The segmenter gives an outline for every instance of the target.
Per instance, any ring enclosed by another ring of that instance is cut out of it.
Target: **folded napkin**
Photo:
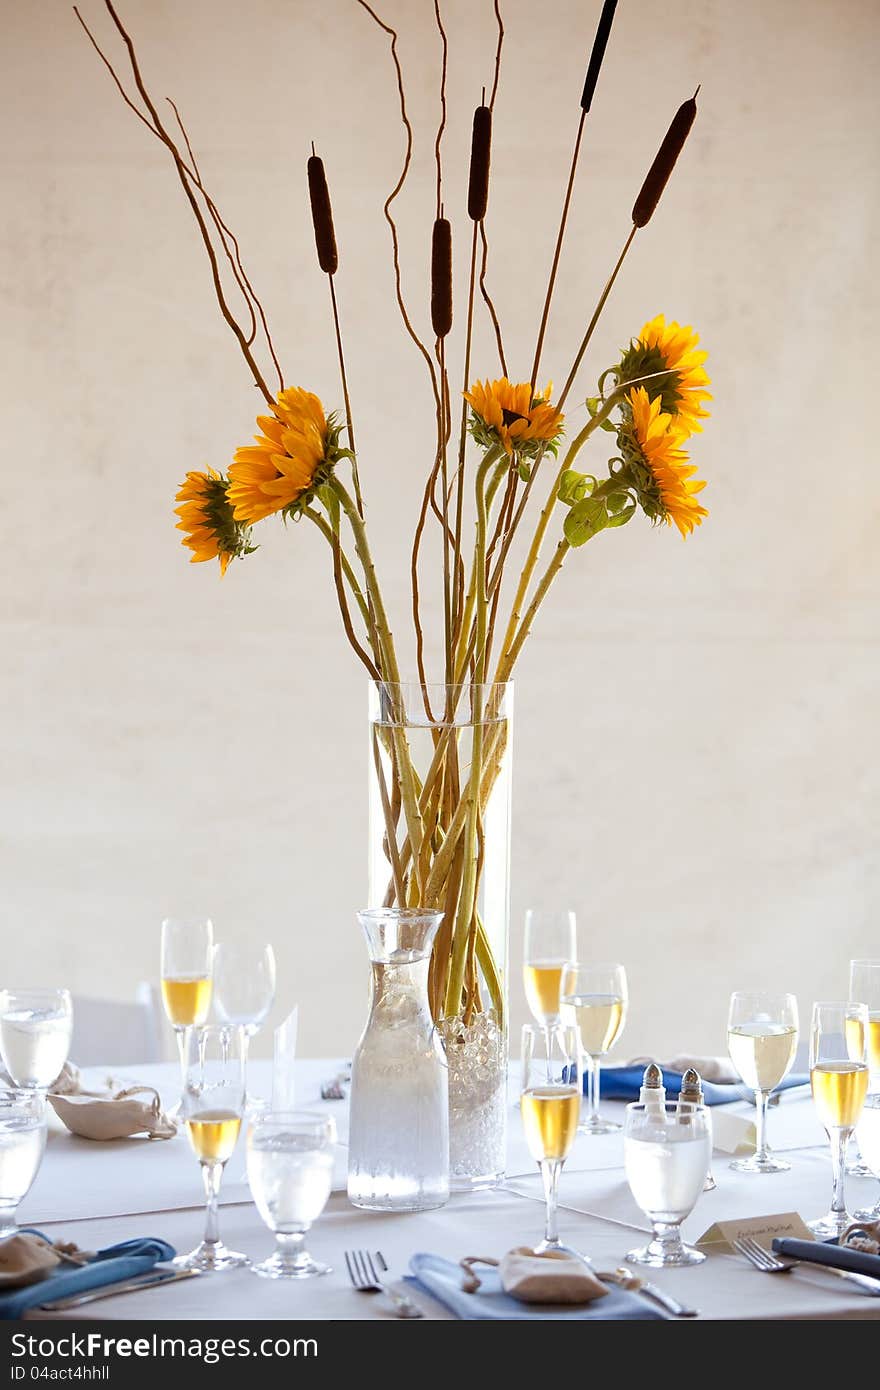
[[[169,1139],[177,1133],[177,1125],[167,1117],[162,1109],[158,1092],[150,1086],[132,1086],[115,1093],[104,1094],[84,1092],[65,1094],[49,1094],[49,1100],[55,1112],[70,1131],[85,1138],[101,1141],[118,1139],[143,1134],[150,1139]],[[149,1100],[140,1099],[145,1093],[151,1096]]]
[[[773,1240],[773,1249],[786,1258],[833,1267],[870,1276],[880,1280],[880,1256],[866,1253],[853,1247],[822,1242],[789,1238],[778,1238]]]
[[[640,1063],[637,1067],[629,1064],[622,1067],[608,1067],[601,1070],[601,1092],[604,1099],[638,1101],[645,1068]],[[742,1100],[753,1100],[753,1092],[742,1084],[719,1084],[703,1080],[704,1101],[708,1106],[720,1105]],[[675,1099],[680,1092],[683,1073],[663,1070],[663,1082],[669,1099]],[[809,1083],[809,1076],[791,1073],[783,1080],[777,1089],[782,1090]],[[588,1072],[584,1073],[584,1090],[588,1085]]]
[[[160,1262],[171,1261],[176,1253],[173,1247],[156,1238],[138,1238],[98,1251],[84,1264],[75,1267],[69,1263],[55,1263],[38,1282],[0,1292],[0,1320],[17,1320],[28,1310],[45,1303],[145,1274]],[[51,1243],[40,1231],[28,1230],[20,1233],[42,1238],[51,1249]]]
[[[504,1293],[497,1270],[480,1271],[480,1289],[473,1294],[462,1289],[462,1270],[459,1265],[432,1254],[420,1253],[412,1257],[407,1282],[433,1296],[459,1318],[470,1320],[574,1320],[595,1319],[608,1320],[663,1319],[667,1316],[658,1308],[651,1306],[644,1298],[616,1287],[609,1288],[606,1296],[581,1306],[538,1304],[526,1304]]]

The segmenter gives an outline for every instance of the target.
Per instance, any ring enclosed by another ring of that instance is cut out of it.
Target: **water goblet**
[[[254,1117],[248,1130],[247,1173],[251,1192],[261,1217],[275,1236],[277,1248],[267,1259],[252,1267],[255,1274],[271,1279],[303,1279],[331,1273],[330,1267],[315,1260],[305,1247],[305,1235],[323,1210],[330,1196],[333,1172],[333,1147],[337,1139],[334,1118],[318,1112],[267,1112]]]

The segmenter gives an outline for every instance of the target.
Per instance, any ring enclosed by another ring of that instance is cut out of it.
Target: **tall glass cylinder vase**
[[[435,937],[429,972],[429,1005],[445,1047],[448,1067],[451,1186],[459,1190],[496,1185],[504,1177],[507,1115],[508,946],[513,685],[378,684],[371,685],[369,735],[370,796],[369,899],[370,907],[408,906],[443,912],[443,919]]]

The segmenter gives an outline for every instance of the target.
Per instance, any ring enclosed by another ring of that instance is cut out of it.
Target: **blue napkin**
[[[644,1066],[603,1067],[601,1075],[601,1094],[604,1099],[638,1101],[644,1073]],[[729,1084],[711,1083],[703,1080],[702,1086],[705,1103],[709,1106],[719,1105],[742,1100],[753,1100],[753,1093],[741,1083]],[[663,1079],[668,1099],[676,1099],[681,1091],[682,1073],[664,1071]],[[775,1089],[782,1090],[797,1086],[809,1084],[809,1075],[791,1073]],[[586,1094],[588,1084],[588,1072],[584,1072],[584,1090]]]
[[[824,1265],[867,1275],[880,1280],[880,1256],[832,1243],[791,1238],[775,1238],[773,1242],[773,1249],[787,1258]]]
[[[462,1271],[460,1266],[435,1255],[419,1252],[410,1261],[411,1276],[407,1276],[407,1282],[435,1297],[459,1318],[470,1320],[565,1320],[666,1319],[666,1313],[636,1294],[611,1286],[607,1295],[584,1305],[530,1305],[515,1299],[504,1292],[497,1272],[494,1268],[479,1269],[480,1289],[475,1293],[467,1293],[461,1288]]]
[[[78,1267],[60,1262],[55,1270],[36,1283],[0,1293],[0,1321],[20,1318],[26,1311],[45,1303],[145,1274],[160,1262],[170,1261],[175,1255],[174,1247],[156,1238],[137,1238],[98,1251],[94,1259],[87,1264]],[[44,1233],[26,1227],[29,1233],[45,1237]]]

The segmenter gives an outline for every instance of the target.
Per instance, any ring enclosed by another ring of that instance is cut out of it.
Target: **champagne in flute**
[[[206,1022],[210,1009],[212,990],[212,981],[210,975],[203,976],[162,978],[161,987],[164,1008],[169,1021],[176,1028],[199,1026]]]
[[[205,1024],[210,1009],[212,992],[213,926],[209,919],[169,919],[163,920],[161,929],[160,966],[161,991],[166,1015],[174,1030],[180,1058],[182,1087],[186,1085],[186,1062],[189,1030]]]
[[[528,1025],[523,1030],[521,1112],[528,1147],[541,1172],[545,1191],[546,1215],[544,1240],[535,1248],[539,1252],[561,1248],[557,1225],[557,1193],[560,1172],[576,1136],[581,1091],[581,1074],[577,1033],[573,1027],[538,1028]]]
[[[564,1023],[577,1029],[581,1048],[590,1063],[589,1112],[586,1120],[581,1126],[581,1132],[596,1135],[618,1130],[620,1125],[601,1116],[599,1108],[601,1061],[619,1039],[625,1025],[628,999],[626,973],[623,965],[570,962],[563,971],[562,998],[562,1015]]]
[[[754,1155],[733,1161],[730,1166],[737,1171],[753,1173],[771,1173],[790,1170],[790,1163],[773,1155],[766,1140],[767,1110],[770,1096],[792,1068],[798,1041],[798,1014],[796,997],[792,994],[763,991],[739,991],[732,994],[729,1008],[727,1038],[729,1055],[744,1083],[755,1093],[757,1118],[757,1141]]]
[[[560,1020],[560,1004],[563,968],[575,958],[576,920],[573,911],[543,911],[529,909],[526,915],[523,976],[527,1003],[536,1023],[547,1028],[555,1026]]]
[[[849,997],[851,1001],[865,1003],[868,1013],[866,1047],[869,1076],[869,1091],[880,1091],[880,959],[852,959],[849,965]],[[859,1150],[860,1141],[857,1135],[851,1147],[851,1157],[846,1168],[847,1175],[870,1177],[874,1175]],[[880,1200],[875,1208],[858,1210],[854,1215],[859,1219],[875,1220],[880,1218]],[[854,1048],[858,1053],[858,1038],[851,1038]]]
[[[187,1117],[186,1125],[191,1146],[198,1159],[203,1162],[224,1163],[230,1158],[237,1142],[241,1126],[241,1116],[233,1111],[215,1110],[196,1111]]]
[[[809,1223],[816,1235],[823,1239],[839,1237],[851,1221],[845,1202],[845,1165],[847,1144],[861,1115],[868,1088],[868,1070],[866,1048],[868,1014],[866,1005],[860,1002],[820,1002],[813,1005],[810,1050],[810,1071],[813,1100],[819,1118],[828,1135],[831,1147],[833,1183],[831,1208],[825,1216]]]

